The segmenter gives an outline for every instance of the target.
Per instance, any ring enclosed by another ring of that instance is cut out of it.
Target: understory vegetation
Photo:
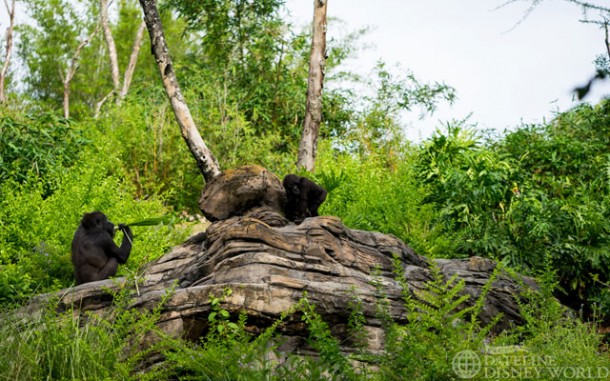
[[[471,308],[457,309],[465,297],[460,295],[465,282],[444,278],[439,270],[432,265],[433,280],[413,298],[408,290],[403,294],[409,322],[405,324],[394,323],[389,317],[388,302],[384,299],[383,288],[379,289],[377,311],[385,332],[386,348],[379,352],[369,351],[361,309],[354,303],[348,326],[349,340],[361,342],[356,353],[343,354],[341,344],[304,294],[301,300],[260,334],[250,333],[247,315],[232,316],[222,308],[222,300],[232,292],[226,288],[224,294],[210,297],[212,311],[209,315],[207,333],[195,342],[170,337],[156,326],[164,303],[147,313],[127,308],[129,292],[120,292],[114,295],[115,310],[103,315],[92,314],[76,318],[72,310],[57,315],[55,301],[51,301],[38,317],[12,316],[4,321],[0,333],[5,339],[0,347],[0,380],[50,380],[296,380],[454,380],[459,371],[454,360],[465,353],[474,353],[483,365],[476,375],[465,377],[474,380],[517,378],[546,380],[573,379],[575,369],[586,369],[595,378],[604,379],[610,366],[608,356],[600,352],[604,347],[601,337],[595,333],[594,326],[566,316],[564,309],[548,291],[528,295],[530,303],[523,307],[524,325],[495,336],[489,336],[493,323],[483,328],[475,317],[484,305],[485,290]],[[302,320],[310,333],[306,343],[319,353],[319,357],[282,353],[278,349],[282,342],[277,328],[289,318]],[[540,373],[515,373],[514,369],[522,369],[535,358]],[[406,286],[406,281],[397,270],[398,281]],[[164,299],[172,296],[169,290]],[[506,351],[494,353],[490,349]]]
[[[139,268],[185,240],[195,225],[203,179],[182,137],[159,80],[146,38],[129,93],[122,99],[112,98],[102,105],[98,116],[92,110],[112,88],[102,34],[97,34],[84,49],[71,89],[71,118],[62,117],[62,85],[60,76],[80,39],[94,28],[97,2],[85,2],[77,13],[71,1],[33,1],[28,9],[33,24],[19,28],[18,59],[26,74],[13,72],[9,78],[8,102],[0,105],[0,305],[7,315],[0,325],[0,380],[155,380],[164,379],[207,380],[405,380],[455,380],[452,358],[466,350],[481,354],[487,347],[504,347],[555,360],[556,368],[610,369],[606,337],[601,334],[610,322],[610,101],[580,105],[541,125],[522,125],[501,133],[480,131],[466,121],[452,121],[419,144],[404,139],[400,116],[406,112],[433,113],[438,102],[452,102],[456,91],[443,83],[421,83],[411,71],[379,62],[366,79],[343,69],[342,65],[358,55],[363,30],[352,31],[328,42],[323,114],[315,173],[306,174],[329,191],[319,214],[339,216],[348,227],[393,234],[429,258],[489,257],[511,270],[537,278],[543,289],[522,306],[525,325],[496,336],[474,319],[477,310],[457,311],[455,302],[463,284],[436,274],[421,302],[404,296],[410,320],[404,325],[385,320],[386,349],[381,353],[342,354],[337,340],[305,296],[293,312],[308,325],[311,346],[320,354],[319,359],[291,356],[278,366],[275,324],[258,337],[248,334],[246,317],[230,316],[218,304],[207,335],[195,343],[164,336],[155,326],[160,310],[144,313],[130,310],[121,295],[115,296],[116,310],[112,316],[74,318],[71,312],[56,315],[52,303],[42,315],[28,320],[11,319],[10,313],[36,295],[74,286],[69,244],[84,212],[101,210],[117,224],[164,216],[165,224],[134,228],[134,248],[127,264],[119,268],[118,276],[136,277]],[[305,108],[310,31],[287,24],[280,15],[282,1],[168,1],[162,2],[163,26],[183,91],[199,130],[223,169],[258,163],[281,177],[294,171]],[[118,0],[112,27],[122,68],[126,65],[140,12],[136,1]],[[363,325],[356,307],[351,321],[355,336]],[[152,334],[157,340],[145,350],[133,345]],[[163,366],[146,366],[146,357],[162,354]],[[566,372],[557,377],[548,374],[530,379],[577,379]],[[509,370],[511,364],[499,364],[495,371]],[[557,300],[572,308],[567,314]],[[384,302],[378,299],[382,321]]]

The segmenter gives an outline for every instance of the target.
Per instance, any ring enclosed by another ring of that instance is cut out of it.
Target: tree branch
[[[608,59],[610,59],[610,38],[608,38],[608,21],[607,19],[604,23],[604,27],[605,35],[604,41],[606,44],[606,53],[608,53]]]
[[[161,21],[154,0],[139,0],[144,12],[144,19],[150,36],[152,52],[156,60],[164,87],[173,109],[177,121],[180,127],[182,135],[196,161],[198,166],[201,171],[206,182],[208,182],[221,173],[216,159],[204,142],[198,131],[189,109],[181,92],[173,67],[164,36]]]
[[[580,6],[584,8],[589,9],[596,10],[604,12],[610,12],[610,8],[600,6],[590,3],[578,0],[565,0],[567,1]]]
[[[61,73],[62,80],[64,88],[64,93],[63,97],[64,103],[64,116],[66,119],[69,118],[69,87],[70,83],[74,76],[78,67],[78,63],[80,56],[81,51],[89,42],[100,29],[100,24],[98,23],[95,28],[88,37],[83,40],[78,46],[70,62],[70,66],[67,68],[65,76]]]
[[[1,71],[0,72],[0,103],[6,103],[5,86],[5,79],[8,72],[12,52],[13,42],[14,21],[15,13],[15,6],[16,0],[12,0],[10,8],[7,0],[4,0],[4,3],[9,16],[9,26],[6,32],[6,43],[5,60]]]
[[[100,0],[100,18],[105,40],[108,50],[108,54],[110,63],[112,80],[113,82],[113,91],[118,93],[120,85],[118,61],[117,56],[116,46],[110,29],[108,15],[108,0]]]
[[[140,50],[143,40],[144,33],[146,26],[145,22],[142,21],[139,27],[135,37],[129,61],[124,75],[123,86],[119,95],[119,100],[122,100],[126,95],[129,89],[132,80]]]

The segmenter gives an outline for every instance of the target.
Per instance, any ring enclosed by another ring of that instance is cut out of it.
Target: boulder
[[[242,216],[247,212],[258,207],[266,207],[283,215],[286,196],[282,183],[278,177],[264,168],[256,165],[251,165],[225,171],[205,185],[199,203],[200,208],[206,218],[210,221],[223,220],[235,216]]]
[[[402,288],[394,273],[393,258],[397,258],[412,297],[418,298],[418,293],[432,277],[429,260],[419,255],[397,238],[386,234],[349,229],[338,218],[327,216],[308,218],[300,226],[291,223],[277,224],[283,217],[267,210],[256,218],[249,216],[237,216],[212,223],[205,232],[197,234],[159,259],[148,264],[142,270],[137,289],[121,278],[85,284],[63,291],[60,300],[61,309],[76,306],[80,311],[105,312],[112,307],[112,298],[108,292],[128,285],[133,289],[132,308],[153,309],[167,292],[172,293],[164,308],[159,324],[167,333],[195,340],[205,334],[208,326],[207,316],[211,309],[209,296],[220,296],[227,287],[233,292],[223,303],[223,308],[236,315],[244,311],[253,332],[258,332],[271,324],[302,298],[304,292],[343,343],[343,349],[348,352],[353,350],[347,334],[347,322],[351,312],[350,303],[356,299],[360,301],[365,318],[369,350],[378,352],[383,346],[383,328],[376,311],[382,296],[389,301],[389,315],[397,322],[406,322],[406,311],[401,293]],[[524,285],[536,286],[531,279],[520,277],[516,279],[502,271],[493,282],[478,319],[484,324],[489,322],[500,312],[503,316],[495,327],[496,332],[523,322],[517,302]],[[446,279],[455,275],[466,284],[463,292],[472,295],[461,308],[472,305],[490,280],[497,265],[493,261],[478,257],[462,260],[434,260]],[[286,339],[282,350],[288,353],[307,353],[307,329],[301,324],[290,324],[282,329],[282,336]]]

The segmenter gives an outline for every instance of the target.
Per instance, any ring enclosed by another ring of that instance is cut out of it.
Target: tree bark
[[[117,103],[118,104],[126,97],[132,80],[140,50],[146,25],[144,21],[142,21],[137,31],[129,61],[124,74],[123,84],[120,93],[118,94]],[[106,101],[116,94],[116,90],[113,90],[95,104],[94,119],[98,118],[102,107]]]
[[[315,160],[317,152],[317,142],[320,127],[322,110],[322,94],[326,54],[326,28],[327,0],[314,0],[314,13],[313,30],[307,96],[306,112],[301,140],[298,153],[297,168],[303,168],[309,171],[313,171],[315,166]]]
[[[9,16],[9,26],[6,33],[6,45],[5,60],[2,69],[0,73],[0,103],[6,103],[5,86],[5,79],[8,72],[9,67],[13,44],[14,19],[15,13],[15,5],[16,1],[13,0],[10,7],[7,1],[8,0],[4,0],[4,3]]]
[[[119,71],[117,54],[116,47],[110,28],[108,16],[108,0],[100,0],[100,15],[103,32],[105,41],[107,45],[112,77],[113,85],[113,90],[117,95],[120,87]]]
[[[60,69],[60,74],[62,81],[64,90],[63,95],[63,104],[64,118],[68,119],[70,115],[69,108],[69,104],[70,84],[75,74],[78,67],[78,61],[80,58],[80,54],[82,50],[89,42],[92,39],[99,29],[99,23],[89,36],[79,44],[70,62],[70,65],[67,70],[65,76]]]
[[[152,52],[156,60],[164,87],[173,109],[177,121],[180,127],[183,138],[187,144],[196,161],[198,166],[201,171],[206,183],[221,173],[216,159],[204,142],[198,131],[189,109],[180,90],[169,53],[164,36],[161,22],[156,5],[154,0],[139,0],[144,12],[144,19],[150,36]]]
[[[132,80],[136,65],[141,45],[143,40],[144,32],[146,25],[144,21],[142,21],[138,29],[128,64],[124,74],[123,86],[119,95],[119,100],[122,100],[126,95],[129,89]]]

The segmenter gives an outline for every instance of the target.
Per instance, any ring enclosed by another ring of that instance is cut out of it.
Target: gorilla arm
[[[115,257],[120,264],[125,264],[129,257],[132,246],[132,238],[133,236],[130,228],[122,223],[118,225],[119,230],[123,232],[123,237],[122,242],[120,247],[117,246],[112,239],[108,246],[109,246],[105,253],[112,253],[108,256]]]
[[[315,183],[311,182],[312,186],[308,189],[310,189],[307,200],[308,207],[311,217],[315,217],[318,216],[318,209],[320,205],[324,202],[327,196],[327,191],[323,188]]]

